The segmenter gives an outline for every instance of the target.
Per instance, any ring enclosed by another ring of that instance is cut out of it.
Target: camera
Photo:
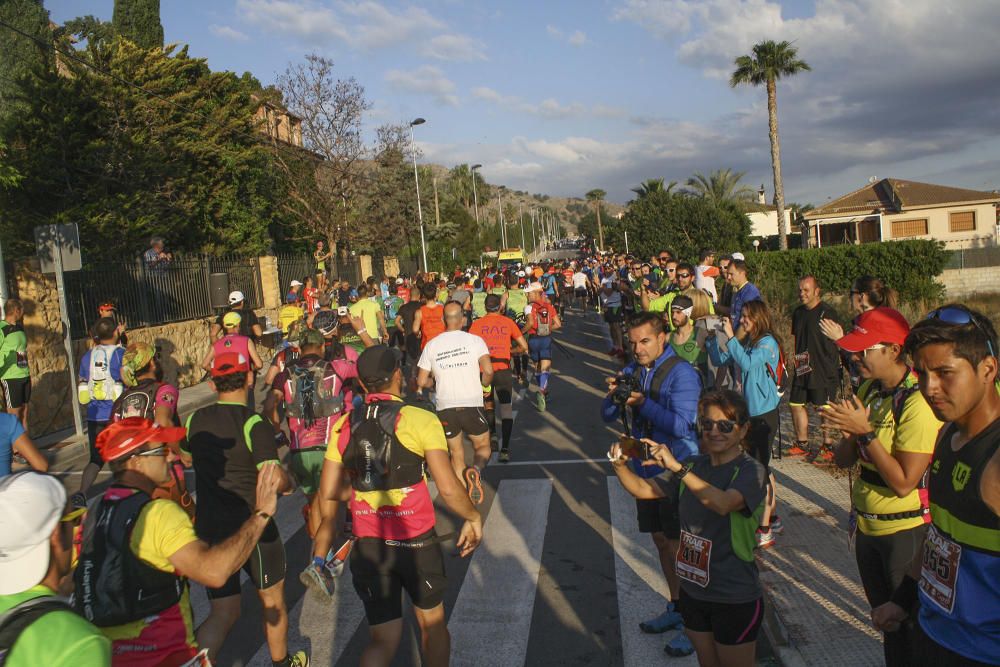
[[[629,375],[621,375],[618,379],[614,389],[611,394],[611,398],[612,402],[623,408],[633,392],[641,392],[642,388],[640,378],[636,373]]]
[[[337,315],[341,317],[350,315],[349,314],[349,308],[345,306],[340,306],[337,310]]]

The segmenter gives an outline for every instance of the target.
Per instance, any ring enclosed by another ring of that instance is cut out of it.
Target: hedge
[[[881,279],[898,292],[903,301],[933,300],[942,297],[944,287],[934,279],[941,274],[950,254],[941,242],[929,240],[908,240],[772,252],[747,253],[747,261],[750,277],[765,293],[775,297],[787,299],[796,291],[799,278],[805,275],[814,275],[824,290],[845,293],[850,290],[855,279],[864,275],[871,275]]]

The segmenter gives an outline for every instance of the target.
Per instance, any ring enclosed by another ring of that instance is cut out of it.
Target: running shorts
[[[715,642],[724,645],[740,645],[756,641],[762,621],[764,604],[762,596],[751,602],[739,603],[725,603],[701,601],[690,596],[682,585],[677,606],[683,619],[685,628],[694,632],[712,633]]]
[[[364,606],[369,627],[402,618],[402,590],[406,591],[415,607],[428,610],[442,604],[447,585],[441,546],[437,543],[417,548],[387,545],[383,540],[376,538],[360,538],[355,543],[350,556],[350,567],[354,587]],[[431,537],[436,533],[432,531],[413,539],[417,541]]]
[[[24,378],[19,378],[0,380],[0,393],[2,396],[3,403],[6,409],[14,409],[26,405],[30,402],[31,394],[31,380],[28,376]]]
[[[416,334],[410,333],[405,335],[405,351],[408,358],[412,359],[415,363],[421,355],[421,350],[420,339]]]
[[[528,340],[529,355],[532,361],[537,362],[544,360],[551,360],[552,356],[551,350],[552,346],[551,336],[544,336],[532,335]]]
[[[508,404],[512,403],[513,389],[513,372],[509,369],[495,370],[492,383],[492,395],[498,403],[504,404]]]
[[[470,436],[477,436],[487,432],[490,428],[483,407],[459,407],[442,410],[437,412],[438,417],[443,427],[447,438],[455,438],[463,433]]]
[[[316,447],[300,450],[289,450],[288,469],[293,475],[305,495],[311,496],[319,490],[321,474],[326,451],[326,447]]]
[[[583,298],[588,296],[588,291],[586,287],[577,287],[574,291],[577,298]]]
[[[103,458],[100,454],[97,448],[96,443],[98,435],[109,425],[110,421],[96,421],[88,420],[87,425],[89,448],[89,462],[103,468],[105,462]]]
[[[829,385],[816,388],[807,388],[800,385],[796,385],[793,381],[789,396],[789,401],[790,405],[801,406],[807,403],[816,406],[820,406],[825,405],[836,397],[837,391],[836,385],[832,383]]]
[[[680,535],[680,524],[677,506],[679,498],[646,499],[636,499],[636,505],[639,533],[663,533],[668,539],[678,539]]]
[[[617,308],[609,308],[604,310],[604,319],[607,324],[617,324],[623,322],[623,315],[621,309]]]
[[[285,549],[277,527],[272,518],[268,523],[260,539],[241,569],[247,573],[254,586],[259,590],[267,589],[283,581],[286,571]],[[216,599],[241,595],[240,570],[233,573],[221,588],[206,588],[207,598]]]
[[[405,337],[402,331],[396,327],[390,327],[388,334],[388,345],[392,347],[402,347],[405,342]]]

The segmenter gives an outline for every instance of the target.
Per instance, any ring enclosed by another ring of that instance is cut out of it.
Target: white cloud
[[[586,34],[582,31],[576,29],[567,39],[568,43],[574,46],[583,46],[587,42],[587,38]]]
[[[504,95],[495,90],[488,87],[477,87],[472,90],[473,97],[509,110],[531,115],[554,119],[558,119],[584,115],[588,111],[582,104],[575,102],[564,105],[554,98],[548,98],[536,104],[528,102],[517,96]]]
[[[428,95],[435,99],[439,104],[447,106],[457,106],[459,101],[458,97],[455,93],[456,85],[445,76],[440,68],[430,65],[423,65],[413,70],[407,71],[395,69],[388,71],[385,75],[385,79],[394,89],[405,92]]]
[[[229,26],[213,25],[209,26],[210,32],[218,38],[234,41],[248,41],[249,37],[244,33],[237,30]]]
[[[434,37],[422,44],[420,51],[423,56],[445,61],[468,62],[480,60],[487,60],[485,53],[485,44],[468,36],[456,34],[444,34]]]
[[[289,0],[237,0],[236,9],[241,18],[247,22],[277,33],[293,36],[312,45],[320,45],[333,40],[347,40],[348,32],[345,25],[331,9],[307,1]]]
[[[553,25],[546,25],[546,31],[549,36],[558,41],[564,41],[573,46],[582,46],[587,43],[587,34],[580,30],[576,30],[571,33],[568,33]]]
[[[346,2],[339,5],[343,12],[357,20],[351,31],[351,42],[363,48],[378,48],[393,45],[410,40],[416,36],[445,28],[445,24],[435,18],[423,8],[411,7],[396,14],[378,2],[367,0],[360,2]]]

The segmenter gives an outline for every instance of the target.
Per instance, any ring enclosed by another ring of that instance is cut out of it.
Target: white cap
[[[733,260],[738,260],[745,261],[745,257],[742,253],[738,252],[734,252],[731,256]]]
[[[229,293],[228,300],[231,305],[233,305],[242,302],[245,298],[242,292],[237,290]]]
[[[525,271],[521,270],[517,272],[517,276],[520,277],[525,277]]]
[[[66,492],[62,485],[55,477],[35,472],[22,472],[7,476],[0,481],[0,595],[8,595],[22,592],[40,583],[48,571],[50,558],[50,538],[63,513],[66,502]]]
[[[395,283],[397,285],[402,285],[404,282],[403,278],[396,278]]]
[[[303,283],[297,280],[292,280],[290,284],[290,286],[294,287],[295,286],[303,286]],[[230,295],[230,300],[232,297],[232,295]]]
[[[543,290],[542,289],[542,285],[538,282],[533,282],[523,289],[525,294]]]

